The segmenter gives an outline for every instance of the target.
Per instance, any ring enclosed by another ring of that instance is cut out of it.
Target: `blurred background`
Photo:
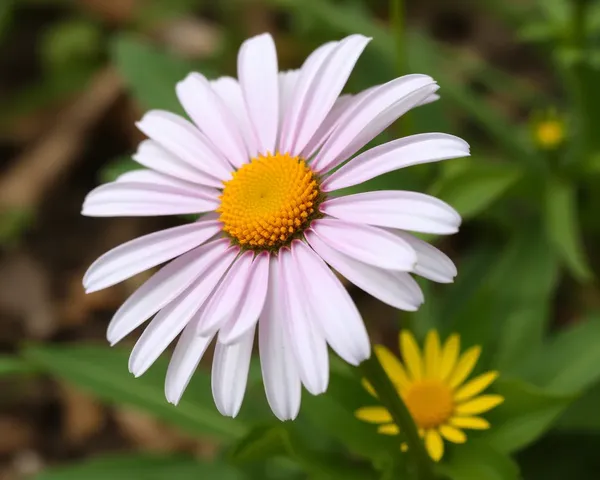
[[[427,73],[439,81],[441,100],[410,113],[377,139],[376,144],[410,132],[443,131],[461,136],[472,144],[472,158],[415,167],[379,177],[351,190],[404,189],[428,192],[452,204],[465,217],[461,233],[447,239],[428,238],[456,261],[460,275],[453,286],[424,284],[426,303],[417,314],[398,313],[348,284],[375,342],[394,344],[399,326],[409,327],[422,339],[429,328],[437,328],[443,336],[459,331],[465,345],[484,345],[482,367],[501,371],[498,389],[506,398],[485,440],[494,450],[478,450],[474,457],[450,456],[448,476],[457,480],[598,478],[600,438],[600,297],[596,275],[600,266],[600,2],[589,0],[301,0],[0,0],[0,479],[130,479],[348,478],[350,466],[358,478],[385,478],[387,459],[369,451],[370,433],[353,423],[352,404],[360,395],[341,373],[325,397],[304,398],[299,422],[281,431],[268,411],[255,368],[240,420],[222,419],[212,404],[208,370],[199,373],[177,409],[163,399],[164,362],[136,381],[127,371],[127,349],[109,349],[103,337],[112,313],[151,272],[101,292],[85,296],[80,281],[86,269],[99,254],[136,236],[187,221],[175,218],[90,219],[79,216],[81,203],[88,190],[136,166],[129,156],[143,137],[133,124],[150,107],[182,112],[174,93],[175,83],[193,69],[212,77],[235,74],[237,48],[246,37],[269,30],[276,39],[281,68],[298,68],[308,53],[323,42],[357,32],[374,37],[345,89],[352,93],[406,73]]]

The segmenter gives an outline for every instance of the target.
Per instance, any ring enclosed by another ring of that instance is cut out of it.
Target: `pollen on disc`
[[[217,211],[223,224],[223,230],[241,245],[253,249],[273,249],[288,244],[296,234],[306,229],[315,214],[320,192],[317,179],[313,172],[302,159],[285,154],[259,156],[235,172],[232,179],[224,183],[224,188],[221,198],[221,204]]]

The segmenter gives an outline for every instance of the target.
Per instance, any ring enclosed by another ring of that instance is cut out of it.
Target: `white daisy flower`
[[[194,72],[176,86],[178,98],[193,122],[165,111],[149,111],[137,125],[148,136],[133,158],[143,166],[91,191],[84,201],[82,213],[89,216],[146,216],[209,213],[193,223],[153,233],[118,246],[102,256],[88,269],[83,282],[88,293],[103,289],[168,261],[119,308],[109,325],[107,336],[112,345],[153,317],[133,349],[128,367],[135,376],[142,375],[181,332],[167,372],[165,390],[167,401],[177,404],[208,345],[216,338],[212,375],[213,396],[218,409],[223,415],[236,416],[243,401],[256,327],[266,396],[275,415],[281,420],[294,419],[300,408],[301,384],[315,396],[327,390],[329,375],[327,344],[348,363],[356,365],[371,356],[370,341],[358,310],[330,267],[376,298],[399,309],[415,311],[424,299],[410,272],[438,282],[451,282],[457,271],[448,256],[406,231],[440,234],[456,233],[461,220],[457,212],[444,202],[420,193],[404,191],[378,191],[333,198],[332,193],[402,167],[470,155],[467,142],[441,132],[408,136],[354,155],[406,111],[436,99],[437,83],[428,75],[407,75],[353,96],[340,94],[360,54],[371,39],[356,34],[316,49],[297,71],[279,72],[273,37],[265,33],[243,42],[238,55],[238,80],[226,76],[212,81]]]

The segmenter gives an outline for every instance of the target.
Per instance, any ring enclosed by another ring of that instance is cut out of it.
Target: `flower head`
[[[357,34],[322,46],[312,53],[299,70],[279,72],[275,47],[271,35],[263,34],[243,42],[238,57],[238,80],[226,76],[212,81],[194,72],[176,86],[177,95],[192,121],[164,111],[149,111],[137,125],[150,138],[142,142],[134,158],[142,167],[90,192],[83,203],[84,216],[148,216],[205,213],[198,221],[147,235],[114,248],[94,262],[83,279],[88,293],[108,287],[148,269],[167,262],[118,309],[108,328],[108,341],[115,344],[152,317],[133,349],[128,366],[135,376],[143,374],[180,333],[166,377],[165,393],[168,401],[177,404],[209,343],[216,338],[212,377],[214,399],[220,412],[235,417],[243,400],[256,327],[267,400],[278,419],[292,419],[298,414],[302,384],[312,394],[325,392],[329,380],[328,345],[344,360],[356,365],[370,356],[370,344],[364,324],[352,300],[327,264],[364,290],[392,306],[415,311],[424,299],[410,272],[441,282],[451,282],[457,271],[446,255],[406,231],[446,234],[457,232],[461,217],[447,204],[424,194],[402,191],[379,191],[333,198],[335,191],[403,167],[469,155],[468,143],[454,136],[438,133],[413,135],[355,154],[407,110],[436,99],[437,83],[428,75],[408,75],[354,95],[339,95],[369,38]]]
[[[560,146],[564,141],[566,137],[566,126],[563,119],[554,110],[550,110],[542,114],[537,114],[532,121],[532,133],[535,144],[542,150],[554,150]]]
[[[480,395],[497,377],[498,373],[494,371],[488,372],[466,382],[477,362],[481,349],[477,346],[471,347],[460,356],[460,340],[458,334],[451,335],[442,347],[437,331],[431,330],[427,336],[422,354],[412,334],[407,331],[400,332],[400,350],[403,356],[404,365],[385,347],[378,344],[375,348],[376,354],[384,369],[408,408],[420,434],[425,439],[425,446],[430,456],[437,462],[442,458],[444,450],[443,439],[453,443],[463,443],[467,440],[463,429],[486,429],[490,427],[489,423],[478,415],[491,409],[503,402],[503,396],[490,394]],[[367,422],[379,424],[378,431],[383,434],[397,435],[399,430],[387,409],[381,406],[359,408],[355,414],[358,418]],[[365,387],[371,394],[376,395],[368,381],[363,381]]]

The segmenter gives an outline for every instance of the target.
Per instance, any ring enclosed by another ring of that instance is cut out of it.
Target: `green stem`
[[[413,460],[416,474],[417,480],[434,480],[437,478],[433,470],[433,465],[431,460],[427,453],[419,435],[411,414],[384,370],[376,355],[372,355],[371,358],[359,365],[360,374],[368,380],[376,392],[381,403],[388,409],[395,423],[399,428],[406,440],[408,447],[409,458]]]
[[[404,33],[404,9],[403,0],[390,0],[390,16],[393,35],[396,45],[395,44],[396,62],[397,72],[400,76],[406,73],[406,67]]]

